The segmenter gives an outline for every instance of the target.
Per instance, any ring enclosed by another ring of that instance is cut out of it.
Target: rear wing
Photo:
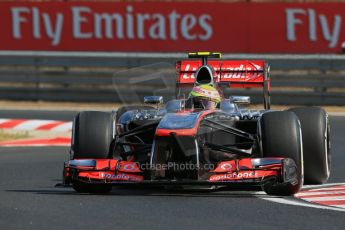
[[[233,88],[263,88],[264,94],[264,104],[266,109],[269,109],[270,105],[270,87],[269,66],[262,60],[207,60],[207,65],[212,67],[215,72],[213,77],[214,83],[220,86],[222,85]],[[177,87],[190,87],[194,85],[195,81],[195,76],[197,71],[205,62],[202,60],[184,60],[176,62],[177,80]]]

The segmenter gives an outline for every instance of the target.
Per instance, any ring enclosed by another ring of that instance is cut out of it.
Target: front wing
[[[279,184],[284,183],[289,183],[293,185],[298,182],[297,169],[296,163],[291,158],[245,158],[243,159],[225,161],[218,163],[215,168],[206,173],[203,179],[189,180],[169,180],[147,179],[147,173],[139,167],[137,163],[126,161],[121,161],[113,159],[79,159],[71,160],[65,163],[64,170],[63,181],[65,185],[72,184],[75,182],[93,184],[130,185],[194,185],[263,185],[267,183],[272,183]]]

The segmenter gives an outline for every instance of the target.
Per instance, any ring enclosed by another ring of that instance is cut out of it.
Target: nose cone
[[[196,78],[195,83],[197,85],[208,84],[212,84],[212,86],[214,82],[213,79],[213,71],[211,67],[206,65],[204,65],[199,68],[196,74]]]

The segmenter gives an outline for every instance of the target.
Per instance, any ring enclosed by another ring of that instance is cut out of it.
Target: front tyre
[[[74,120],[72,136],[71,159],[108,159],[112,157],[112,143],[115,133],[114,124],[114,120],[111,113],[94,111],[85,111],[78,114]],[[112,190],[112,186],[105,184],[90,184],[77,181],[71,181],[73,187],[76,192],[83,193],[103,194],[108,193]]]
[[[268,112],[263,114],[259,121],[258,127],[259,137],[261,141],[261,150],[264,157],[270,157],[289,158],[295,161],[297,168],[297,181],[295,184],[287,183],[282,184],[272,183],[263,186],[263,190],[270,195],[291,195],[297,193],[300,189],[303,183],[303,173],[302,158],[303,160],[302,143],[301,130],[299,121],[297,117],[294,113],[286,111],[276,111],[272,112]]]
[[[111,113],[94,111],[85,111],[79,113],[74,120],[72,136],[71,159],[84,158],[102,159],[106,159],[111,157],[111,145],[115,134],[114,123]]]

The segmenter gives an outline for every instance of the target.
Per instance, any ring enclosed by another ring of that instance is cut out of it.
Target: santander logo
[[[256,64],[252,62],[247,62],[241,63],[237,61],[232,62],[234,63],[225,62],[223,63],[219,63],[215,65],[212,65],[215,71],[219,72],[220,70],[222,71],[221,75],[223,80],[224,79],[243,79],[250,80],[259,76],[262,76],[263,66],[263,65]],[[183,65],[181,70],[182,74],[182,79],[193,79],[195,78],[195,74],[199,66],[192,63],[187,63]],[[218,81],[219,75],[218,77],[219,73],[213,78]],[[252,72],[250,73],[252,74],[245,73],[248,71]],[[220,68],[221,65],[221,70]]]

